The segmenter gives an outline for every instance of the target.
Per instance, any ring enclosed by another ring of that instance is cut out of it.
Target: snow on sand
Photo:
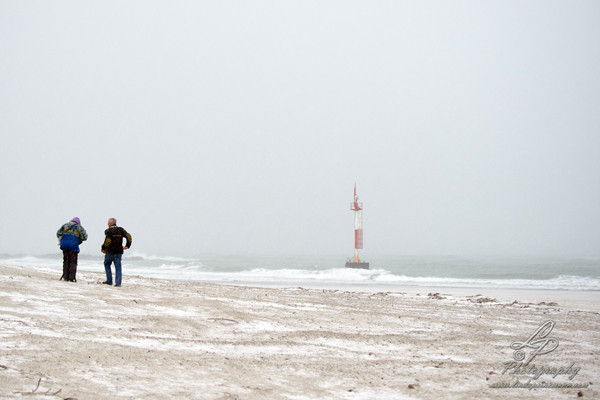
[[[0,398],[153,399],[321,399],[550,398],[600,398],[600,317],[597,300],[592,308],[578,309],[555,302],[498,301],[480,295],[458,296],[429,293],[371,293],[295,288],[259,288],[149,279],[125,275],[122,288],[102,286],[103,274],[79,271],[77,284],[59,281],[56,271],[0,265]],[[511,343],[525,340],[547,320],[556,323],[550,335],[559,341],[559,347],[551,353],[538,355],[533,364],[547,367],[580,367],[576,377],[544,375],[534,380],[532,376],[503,374],[505,363],[514,361]],[[587,384],[588,388],[490,388],[492,384],[518,381]]]

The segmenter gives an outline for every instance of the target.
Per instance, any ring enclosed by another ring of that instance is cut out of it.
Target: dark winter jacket
[[[123,228],[115,226],[112,226],[105,230],[105,234],[106,238],[101,248],[102,251],[108,254],[123,254],[123,238],[127,239],[126,240],[126,247],[130,247],[132,242],[132,238],[130,234]]]
[[[56,234],[60,241],[60,246],[61,250],[70,250],[79,253],[79,245],[84,241],[88,239],[87,233],[84,228],[80,225],[73,221],[69,221],[71,222],[65,224],[58,230]]]

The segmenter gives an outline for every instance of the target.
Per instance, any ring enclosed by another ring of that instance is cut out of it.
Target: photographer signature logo
[[[567,366],[562,366],[558,367],[542,365],[537,365],[532,362],[539,356],[551,353],[557,349],[559,345],[559,340],[554,337],[550,336],[555,326],[555,322],[551,321],[547,321],[539,327],[528,337],[523,341],[515,341],[510,344],[510,347],[513,351],[513,361],[505,362],[502,375],[515,377],[514,381],[504,381],[491,384],[489,388],[524,388],[529,390],[539,388],[587,388],[589,384],[576,383],[572,381],[582,369],[573,363]],[[568,377],[568,381],[556,379],[560,376],[564,376]],[[517,377],[525,377],[529,380],[523,382]],[[539,381],[540,377],[544,377]]]
[[[527,354],[523,349],[531,350],[529,356],[523,364],[528,365],[533,359],[539,355],[547,354],[557,349],[560,342],[556,339],[548,336],[554,328],[555,324],[553,321],[548,321],[541,326],[529,336],[525,342],[514,341],[510,346],[514,351],[513,358],[518,362],[523,361]]]

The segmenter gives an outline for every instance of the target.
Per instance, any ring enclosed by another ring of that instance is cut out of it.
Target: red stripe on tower
[[[363,230],[361,229],[355,229],[355,249],[363,249]]]

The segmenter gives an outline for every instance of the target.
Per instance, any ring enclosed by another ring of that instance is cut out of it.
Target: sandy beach
[[[159,280],[125,275],[122,288],[103,286],[104,275],[80,270],[77,283],[58,281],[61,272],[0,264],[0,399],[294,399],[429,399],[600,398],[600,300],[596,293],[566,294],[538,291],[494,292],[471,289],[449,291],[421,289],[373,292],[312,288],[267,288]],[[515,356],[525,357],[520,367]]]

